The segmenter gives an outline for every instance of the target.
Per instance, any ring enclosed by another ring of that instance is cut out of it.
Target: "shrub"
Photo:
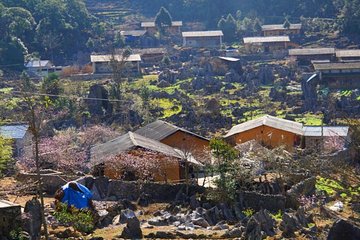
[[[83,233],[89,233],[93,231],[95,226],[94,225],[94,220],[91,211],[87,210],[80,210],[73,207],[68,208],[67,204],[65,204],[61,203],[58,208],[56,212],[55,211],[54,216],[60,223],[65,224],[71,224],[74,228],[76,230]]]
[[[252,208],[248,208],[242,211],[242,213],[247,217],[251,217],[255,212]]]

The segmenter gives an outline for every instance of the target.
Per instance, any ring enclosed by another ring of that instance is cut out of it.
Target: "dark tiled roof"
[[[160,120],[157,120],[135,131],[135,133],[136,133],[149,138],[160,141],[173,134],[178,131],[181,131],[194,136],[205,140],[210,140],[206,138],[194,133],[182,128],[176,126],[164,121]]]
[[[160,142],[140,135],[132,132],[129,132],[119,137],[105,143],[93,146],[90,151],[91,157],[91,163],[98,163],[101,161],[105,160],[110,157],[115,156],[123,152],[139,147],[156,152],[158,152],[171,157],[182,158],[182,155],[176,150],[174,148]]]

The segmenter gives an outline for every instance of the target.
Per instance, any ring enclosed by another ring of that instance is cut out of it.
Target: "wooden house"
[[[138,54],[141,56],[142,64],[147,65],[155,65],[159,64],[167,53],[167,50],[164,48],[146,48],[142,49],[133,49],[133,52]]]
[[[25,124],[11,124],[7,125],[4,125],[0,126],[0,136],[5,137],[3,138],[11,139],[13,142],[13,149],[14,157],[20,157],[27,153],[32,154],[32,138],[33,136],[29,129],[29,126]]]
[[[140,66],[141,60],[141,58],[139,54],[131,54],[129,57],[125,58],[120,54],[113,55],[107,54],[109,55],[91,55],[91,61],[93,70],[93,74],[111,74],[113,70],[112,71],[111,63],[112,61],[116,61],[120,62],[125,61],[126,63],[126,69],[133,73],[140,74],[141,72]]]
[[[289,28],[285,28],[283,24],[272,24],[270,25],[262,25],[261,27],[263,36],[281,36],[286,35],[284,36],[291,35],[299,35],[301,34],[302,24],[290,24]]]
[[[181,28],[183,25],[182,21],[172,21],[172,22],[171,26],[165,26],[165,31],[170,34],[177,35],[179,35],[181,32]],[[149,33],[151,34],[155,34],[158,30],[156,25],[155,22],[141,22],[141,27]]]
[[[304,126],[304,148],[310,148],[321,151],[321,152],[326,153],[343,150],[346,146],[349,141],[349,126]]]
[[[176,126],[167,122],[161,120],[157,120],[135,131],[138,134],[151,139],[156,140],[173,147],[184,151],[189,152],[198,159],[201,159],[205,150],[209,147],[209,139],[206,138],[182,128]]]
[[[340,49],[338,50],[336,50],[336,56],[337,60],[341,62],[344,61],[360,61],[360,49],[348,49],[350,50],[343,49],[345,50]]]
[[[331,88],[360,88],[360,62],[332,62],[330,63],[314,63],[313,66],[320,81],[320,83],[325,85]]]
[[[270,52],[278,50],[282,50],[286,49],[290,47],[296,46],[296,44],[292,43],[290,40],[289,36],[271,36],[267,37],[244,37],[243,40],[245,47],[247,51],[256,51],[260,49],[265,52]]]
[[[221,48],[223,41],[223,32],[221,31],[195,31],[191,32],[182,32],[183,42],[183,46],[186,47],[208,48]]]
[[[251,140],[255,140],[265,146],[272,148],[281,146],[285,146],[286,149],[290,151],[292,150],[294,146],[298,146],[301,144],[301,140],[303,133],[303,125],[300,123],[267,115],[265,116],[239,124],[231,128],[229,132],[223,137],[229,144],[234,145],[240,144]]]
[[[118,155],[122,153],[135,154],[141,154],[142,151],[150,151],[156,153],[159,163],[159,171],[165,174],[154,173],[154,181],[178,181],[183,179],[185,169],[183,163],[186,159],[190,164],[201,165],[191,155],[187,155],[180,150],[153,139],[148,138],[132,132],[128,132],[128,133],[105,143],[97,145],[91,148],[90,153],[90,161],[93,166],[97,166],[102,165],[104,168],[104,175],[113,179],[119,178],[123,174],[121,169],[119,169],[111,163],[108,163],[110,158]],[[148,161],[145,158],[141,161]],[[162,176],[165,175],[166,179]]]
[[[326,61],[331,61],[335,59],[335,48],[297,48],[295,49],[289,49],[289,57],[294,59],[304,64],[309,64],[313,61],[319,61],[317,60]]]

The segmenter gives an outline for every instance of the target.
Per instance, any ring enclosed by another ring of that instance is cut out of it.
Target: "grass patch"
[[[182,107],[181,104],[176,101],[164,98],[159,98],[161,99],[153,99],[149,102],[154,106],[155,106],[163,108],[164,110],[162,113],[161,119],[162,118],[167,118],[179,113],[182,111]]]
[[[332,195],[336,194],[336,192],[344,190],[344,188],[339,182],[332,179],[325,178],[321,177],[318,177],[316,183],[315,188],[316,186],[316,190],[326,192],[327,194],[332,196]]]
[[[308,113],[304,114],[303,113],[302,117],[295,118],[295,121],[304,123],[305,125],[320,126],[322,124],[323,114],[319,115]]]

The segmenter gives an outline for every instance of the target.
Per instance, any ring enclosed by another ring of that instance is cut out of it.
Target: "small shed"
[[[289,24],[291,25],[287,28],[285,28],[283,24],[277,24],[261,25],[263,37],[264,36],[272,36],[291,35],[297,35],[301,34],[302,24],[300,23],[298,24]]]
[[[132,54],[128,57],[124,58],[121,54],[111,55],[112,54],[108,54],[106,55],[91,55],[91,61],[93,69],[93,73],[96,74],[108,74],[112,73],[111,62],[114,61],[122,62],[123,61],[130,64],[129,68],[132,72],[137,73],[139,74],[141,71],[140,66],[141,58],[139,54]]]
[[[47,76],[49,73],[60,72],[62,71],[62,67],[58,66],[54,66],[54,65],[50,60],[46,60],[35,59],[28,61],[25,65],[25,66],[27,70],[28,71],[35,74],[39,76]]]
[[[304,140],[305,148],[311,148],[319,150],[323,152],[328,152],[339,151],[344,149],[349,141],[349,126],[304,126]]]
[[[243,40],[245,47],[248,51],[252,50],[254,48],[263,48],[263,51],[268,52],[274,51],[277,50],[281,50],[286,49],[291,46],[295,46],[290,40],[289,36],[268,36],[264,37],[244,37]]]
[[[32,151],[31,144],[32,146],[32,135],[27,124],[7,124],[9,125],[4,125],[0,126],[0,135],[5,138],[13,140],[14,147],[13,151],[14,153],[14,157],[19,157],[25,154],[26,153],[31,153]]]
[[[183,46],[188,47],[210,48],[219,48],[222,46],[223,40],[223,32],[219,30],[215,30],[217,31],[198,31],[186,32],[182,32],[183,42]]]
[[[287,150],[291,151],[295,146],[299,146],[301,142],[301,137],[303,134],[303,124],[292,121],[275,117],[269,115],[265,115],[265,116],[252,120],[239,124],[231,128],[229,132],[223,138],[230,144],[235,146],[248,141],[255,140],[264,145],[272,148],[281,146],[285,146]]]
[[[5,200],[0,200],[0,237],[9,237],[10,232],[20,226],[21,208],[21,206]]]
[[[123,30],[125,31],[120,31],[120,35],[123,36],[126,44],[132,44],[139,43],[141,42],[141,38],[147,33],[146,30]]]

